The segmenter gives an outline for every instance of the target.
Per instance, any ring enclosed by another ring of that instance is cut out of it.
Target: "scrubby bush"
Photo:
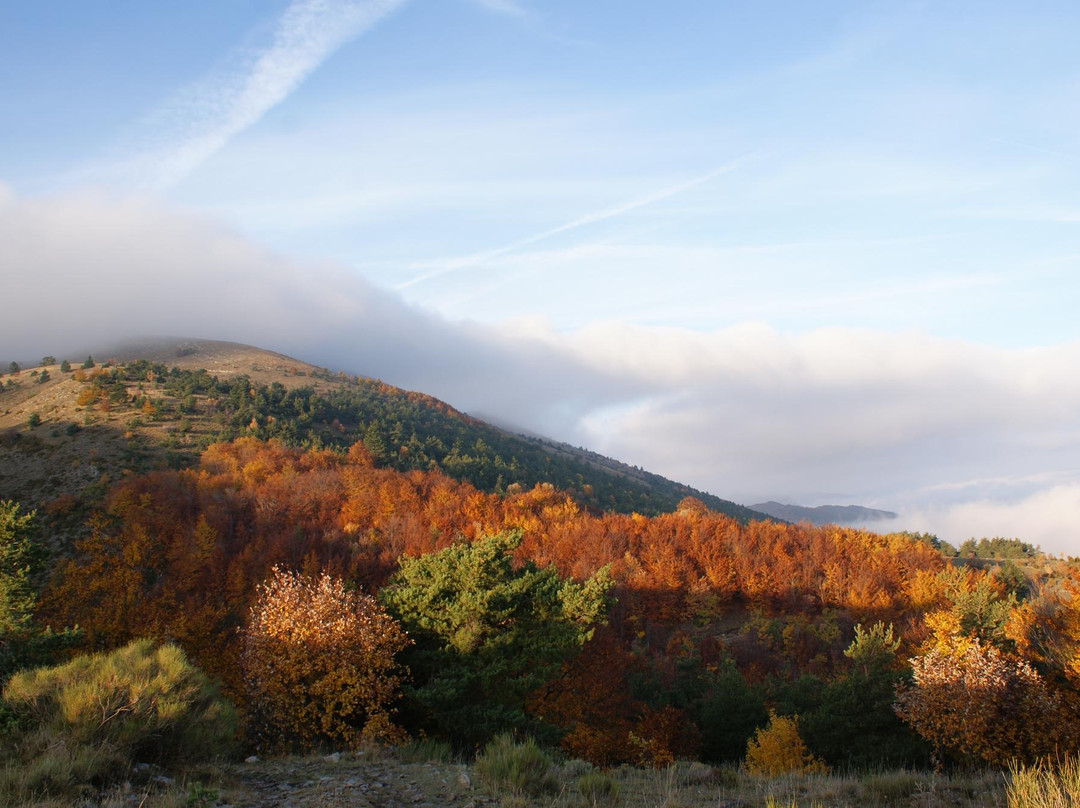
[[[570,759],[563,762],[560,766],[560,777],[564,779],[574,779],[597,770],[595,765],[588,761],[580,759]]]
[[[788,773],[825,773],[827,769],[823,762],[812,755],[799,735],[796,717],[780,716],[771,711],[769,723],[766,727],[757,730],[755,737],[748,742],[746,758],[746,766],[749,773],[753,775],[773,777]]]
[[[391,722],[390,705],[397,696],[402,676],[394,656],[410,642],[402,629],[370,596],[346,589],[343,582],[325,574],[315,579],[274,568],[271,579],[262,586],[245,633],[242,661],[252,712],[252,734],[262,747],[280,750],[291,747],[309,749],[325,741],[342,742],[354,747],[367,740],[402,741],[405,734]]]
[[[4,705],[14,717],[13,745],[3,750],[6,759],[0,773],[0,796],[19,800],[41,793],[70,793],[89,785],[100,786],[118,778],[135,762],[165,764],[206,760],[232,752],[236,729],[236,713],[202,672],[190,663],[179,647],[138,640],[116,651],[81,656],[63,665],[35,669],[15,674],[3,690]]]
[[[480,777],[492,787],[516,795],[538,795],[555,790],[557,786],[553,761],[531,738],[517,743],[510,734],[500,734],[487,744],[476,760],[476,770]]]
[[[906,805],[910,804],[912,797],[921,787],[925,786],[926,778],[913,771],[902,770],[871,773],[864,775],[861,779],[861,790],[871,804],[878,805]]]
[[[576,788],[587,806],[598,808],[602,806],[617,806],[620,802],[620,786],[611,777],[601,772],[589,772],[579,777],[576,782]]]
[[[395,755],[400,762],[407,763],[447,763],[456,761],[457,757],[452,747],[448,742],[429,738],[421,738],[412,740],[395,748]]]

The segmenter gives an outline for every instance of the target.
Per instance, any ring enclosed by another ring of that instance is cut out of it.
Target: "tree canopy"
[[[406,691],[411,701],[414,721],[461,745],[471,745],[488,739],[500,731],[534,727],[525,710],[526,696],[557,673],[561,664],[591,636],[593,627],[605,617],[610,579],[604,570],[580,584],[560,578],[553,567],[539,568],[531,562],[516,564],[512,555],[521,543],[521,533],[512,531],[479,538],[471,543],[457,543],[437,553],[402,559],[400,571],[380,593],[381,600],[403,625],[416,644],[403,655],[414,676],[414,684]]]
[[[0,684],[12,673],[26,666],[54,661],[54,655],[75,638],[72,632],[55,633],[39,625],[34,616],[40,582],[48,557],[48,552],[38,536],[34,520],[35,512],[20,513],[20,505],[11,501],[0,501]]]

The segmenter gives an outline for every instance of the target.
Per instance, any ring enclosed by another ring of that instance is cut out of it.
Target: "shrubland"
[[[435,470],[489,492],[499,492],[514,484],[530,487],[541,482],[553,483],[586,508],[655,514],[671,510],[686,494],[700,497],[712,507],[744,520],[759,515],[739,505],[575,447],[503,430],[468,416],[427,395],[401,390],[374,379],[336,374],[321,368],[279,365],[280,374],[251,372],[263,381],[234,368],[223,378],[196,367],[179,367],[142,359],[122,364],[110,362],[79,368],[64,378],[74,410],[62,420],[43,411],[29,431],[13,429],[4,437],[26,452],[67,443],[105,453],[90,436],[109,424],[123,425],[122,462],[125,468],[144,471],[156,466],[185,467],[197,461],[200,452],[211,444],[248,436],[306,449],[332,448],[342,450],[361,442],[379,465],[400,471]],[[9,380],[10,387],[0,387],[0,397],[8,390],[16,398],[32,393]],[[23,409],[33,406],[33,399],[23,402]]]
[[[19,672],[9,679],[3,689],[3,702],[9,717],[0,764],[0,795],[16,803],[40,795],[77,795],[89,786],[101,786],[126,778],[135,762],[163,766],[227,756],[235,748],[236,713],[204,674],[190,663],[181,649],[141,639],[111,652],[81,655],[66,663]]]

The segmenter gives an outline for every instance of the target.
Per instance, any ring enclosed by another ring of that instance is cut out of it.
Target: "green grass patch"
[[[9,798],[14,803],[43,795],[77,795],[102,788],[125,777],[135,762],[162,765],[203,761],[231,753],[237,728],[235,712],[201,671],[190,663],[178,647],[139,640],[113,652],[80,656],[65,664],[21,672],[10,679],[3,691],[4,705],[15,723],[11,743],[5,745],[0,770],[0,802]]]
[[[519,743],[508,734],[501,734],[487,744],[475,761],[476,772],[487,783],[494,788],[512,795],[538,795],[554,791],[558,788],[554,762],[531,738]]]

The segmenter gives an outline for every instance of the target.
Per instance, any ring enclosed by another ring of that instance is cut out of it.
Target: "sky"
[[[1015,536],[1058,554],[1080,555],[1080,55],[1080,7],[1067,2],[764,2],[595,0],[191,0],[182,4],[93,0],[0,3],[0,313],[0,358],[25,361],[134,336],[171,335],[240,341],[435,395],[472,414],[589,448],[744,504],[773,499],[807,505],[859,504],[898,512],[887,528],[931,531],[955,543],[970,537]]]

